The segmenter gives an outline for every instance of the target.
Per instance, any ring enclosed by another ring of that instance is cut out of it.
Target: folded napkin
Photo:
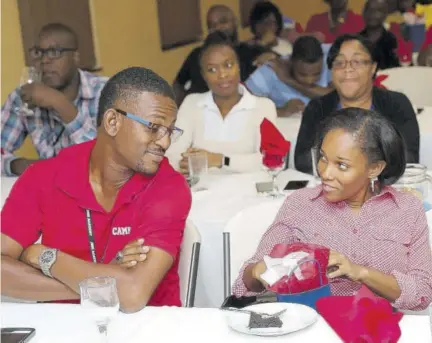
[[[272,122],[265,118],[260,125],[261,141],[260,151],[264,155],[263,162],[264,165],[270,168],[275,167],[279,167],[283,162],[284,157],[287,155],[290,149],[290,142],[284,139],[283,135],[282,135]]]
[[[316,304],[317,310],[344,342],[349,343],[396,343],[402,334],[398,323],[404,314],[397,312],[394,313],[391,304],[385,299],[375,296],[366,286],[362,286],[360,290],[353,296],[332,296],[319,299]]]
[[[264,261],[266,265],[267,269],[260,277],[270,285],[268,286],[273,286],[276,282],[285,276],[289,276],[293,273],[299,281],[304,279],[300,268],[298,268],[299,262],[303,259],[309,256],[307,252],[299,251],[298,252],[294,252],[287,255],[282,258],[272,258],[268,256],[264,256]]]
[[[379,88],[387,89],[387,88],[382,82],[386,80],[389,76],[385,74],[381,74],[376,77],[373,82],[374,86],[378,87]]]
[[[407,65],[411,64],[412,60],[412,55],[414,46],[412,41],[407,41],[402,38],[399,38],[398,41],[397,54],[402,65]]]
[[[269,284],[269,290],[279,294],[295,294],[313,290],[328,284],[328,280],[326,276],[326,270],[328,263],[329,249],[314,244],[296,243],[291,244],[279,244],[275,245],[269,256],[265,256],[264,259],[268,270],[260,276]]]

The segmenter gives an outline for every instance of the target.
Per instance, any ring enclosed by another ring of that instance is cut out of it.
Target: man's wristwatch
[[[57,254],[58,249],[51,248],[47,248],[40,254],[39,259],[39,265],[42,271],[45,275],[51,277],[52,279],[51,269],[52,265],[56,262]]]

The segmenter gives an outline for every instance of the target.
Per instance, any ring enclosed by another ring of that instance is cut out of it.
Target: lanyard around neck
[[[97,263],[96,253],[95,246],[95,242],[93,232],[93,224],[91,216],[91,213],[89,209],[86,209],[86,217],[87,231],[89,244],[90,250],[91,255],[93,263]]]

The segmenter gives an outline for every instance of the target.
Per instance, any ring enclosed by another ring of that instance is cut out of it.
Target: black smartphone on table
[[[33,328],[2,328],[1,331],[1,342],[4,343],[25,343],[30,342],[30,341],[35,335],[35,331],[37,331]]]
[[[306,187],[309,182],[310,181],[304,180],[300,180],[298,181],[289,181],[285,187],[284,190],[288,191],[301,189],[302,188]]]

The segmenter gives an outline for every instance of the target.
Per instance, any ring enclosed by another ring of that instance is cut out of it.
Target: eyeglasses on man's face
[[[349,60],[349,61],[345,59],[335,59],[332,64],[332,68],[336,70],[340,70],[345,69],[348,65],[349,64],[351,68],[356,70],[360,68],[368,65],[372,63],[372,61],[367,59],[357,59]]]
[[[183,133],[183,130],[176,127],[171,128],[163,125],[153,123],[137,116],[119,109],[113,109],[117,112],[125,116],[130,119],[140,123],[144,125],[152,134],[152,139],[155,141],[162,139],[165,135],[169,135],[171,142],[175,142]]]
[[[74,52],[78,50],[75,48],[68,48],[56,47],[42,48],[35,46],[36,47],[32,47],[29,51],[30,53],[30,57],[35,60],[39,60],[43,58],[43,56],[47,56],[50,59],[58,59],[62,57],[66,52]]]

